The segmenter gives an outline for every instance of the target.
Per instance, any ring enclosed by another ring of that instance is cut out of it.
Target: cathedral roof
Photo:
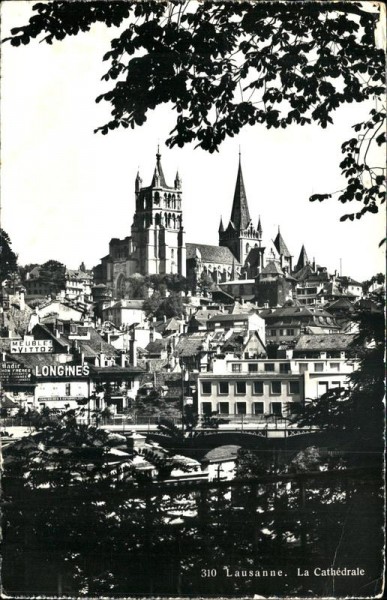
[[[250,267],[254,267],[259,266],[260,262],[260,257],[262,254],[262,248],[255,247],[250,249],[246,259],[246,263],[249,263]]]
[[[186,243],[186,256],[187,260],[197,258],[197,250],[200,254],[201,260],[206,263],[214,263],[232,265],[234,260],[237,266],[240,264],[234,256],[229,248],[224,246],[218,246],[190,243]]]
[[[280,255],[286,257],[284,258],[289,258],[292,256],[291,255],[282,236],[282,235],[279,230],[278,233],[274,241],[274,244],[276,248]]]
[[[240,159],[239,162],[238,171],[232,209],[231,216],[230,220],[234,225],[236,229],[243,230],[247,228],[251,220],[248,207],[246,194],[244,184]]]

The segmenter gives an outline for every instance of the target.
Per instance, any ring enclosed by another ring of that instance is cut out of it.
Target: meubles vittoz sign
[[[11,353],[53,353],[53,340],[42,340],[26,339],[21,340],[11,340]]]
[[[68,365],[39,365],[35,367],[35,376],[39,378],[54,377],[86,377],[90,374],[90,369],[88,364],[80,365]]]

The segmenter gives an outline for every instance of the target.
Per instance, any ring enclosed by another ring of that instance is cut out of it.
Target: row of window
[[[289,373],[291,369],[290,363],[279,363],[279,373]],[[264,372],[275,372],[275,363],[264,363]],[[242,372],[242,363],[232,363],[232,372],[237,373]],[[253,372],[258,372],[258,363],[248,363],[248,372],[252,373]]]
[[[217,395],[229,395],[229,381],[220,381],[217,385]],[[264,391],[264,381],[252,381],[252,393],[256,395],[263,395]],[[274,395],[280,395],[282,392],[282,381],[270,381],[270,393]],[[238,395],[245,395],[246,393],[247,386],[245,381],[235,381],[235,393]],[[288,381],[288,388],[289,394],[300,394],[300,386],[299,381]],[[208,381],[202,381],[202,395],[210,395],[212,392],[212,382]]]
[[[280,329],[278,330],[274,329],[270,329],[270,335],[271,337],[275,337],[277,334],[281,336],[294,336],[295,334],[295,330],[294,328],[291,328],[287,329]]]
[[[268,414],[278,416],[282,416],[284,410],[284,406],[282,402],[270,402],[270,412],[265,414],[265,402],[253,402],[249,407],[249,414],[256,416],[261,416]],[[248,411],[247,402],[236,402],[233,406],[233,413],[230,412],[230,403],[226,402],[221,402],[217,404],[217,412],[221,415],[228,415],[232,414],[241,415],[247,415]],[[213,411],[212,402],[203,402],[201,405],[201,412],[205,415],[210,415]],[[287,407],[290,412],[294,414],[299,412],[301,407],[300,403],[296,403],[290,404]]]
[[[279,363],[279,372],[285,374],[291,372],[291,367],[290,363]],[[231,369],[233,373],[242,373],[242,363],[231,363]],[[317,363],[313,363],[314,372],[324,372],[324,364],[322,361]],[[275,363],[264,363],[264,372],[275,372]],[[329,362],[329,370],[337,372],[340,371],[340,363],[336,362]],[[248,363],[248,373],[258,372],[258,363]],[[299,372],[302,373],[309,370],[308,363],[299,363]]]

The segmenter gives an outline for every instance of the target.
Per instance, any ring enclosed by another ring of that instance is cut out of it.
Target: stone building
[[[186,249],[184,236],[182,202],[182,182],[177,172],[173,187],[167,184],[161,164],[161,156],[158,151],[156,155],[156,164],[152,180],[149,186],[143,186],[141,176],[137,174],[135,185],[136,208],[131,229],[131,235],[122,240],[115,238],[111,239],[109,246],[109,254],[101,259],[101,266],[98,273],[99,279],[113,290],[113,295],[117,298],[123,298],[131,294],[128,279],[133,274],[150,275],[176,274],[186,276]]]

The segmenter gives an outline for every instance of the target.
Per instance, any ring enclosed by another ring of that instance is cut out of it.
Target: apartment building
[[[270,417],[288,417],[295,413],[299,412],[304,403],[316,399],[333,387],[344,387],[348,385],[348,377],[357,366],[357,359],[347,359],[344,352],[337,358],[329,357],[326,352],[321,352],[318,356],[307,358],[267,359],[249,360],[236,358],[230,355],[213,359],[213,369],[211,373],[200,374],[198,380],[198,408],[199,416],[214,413],[226,416],[243,415],[263,420]]]

